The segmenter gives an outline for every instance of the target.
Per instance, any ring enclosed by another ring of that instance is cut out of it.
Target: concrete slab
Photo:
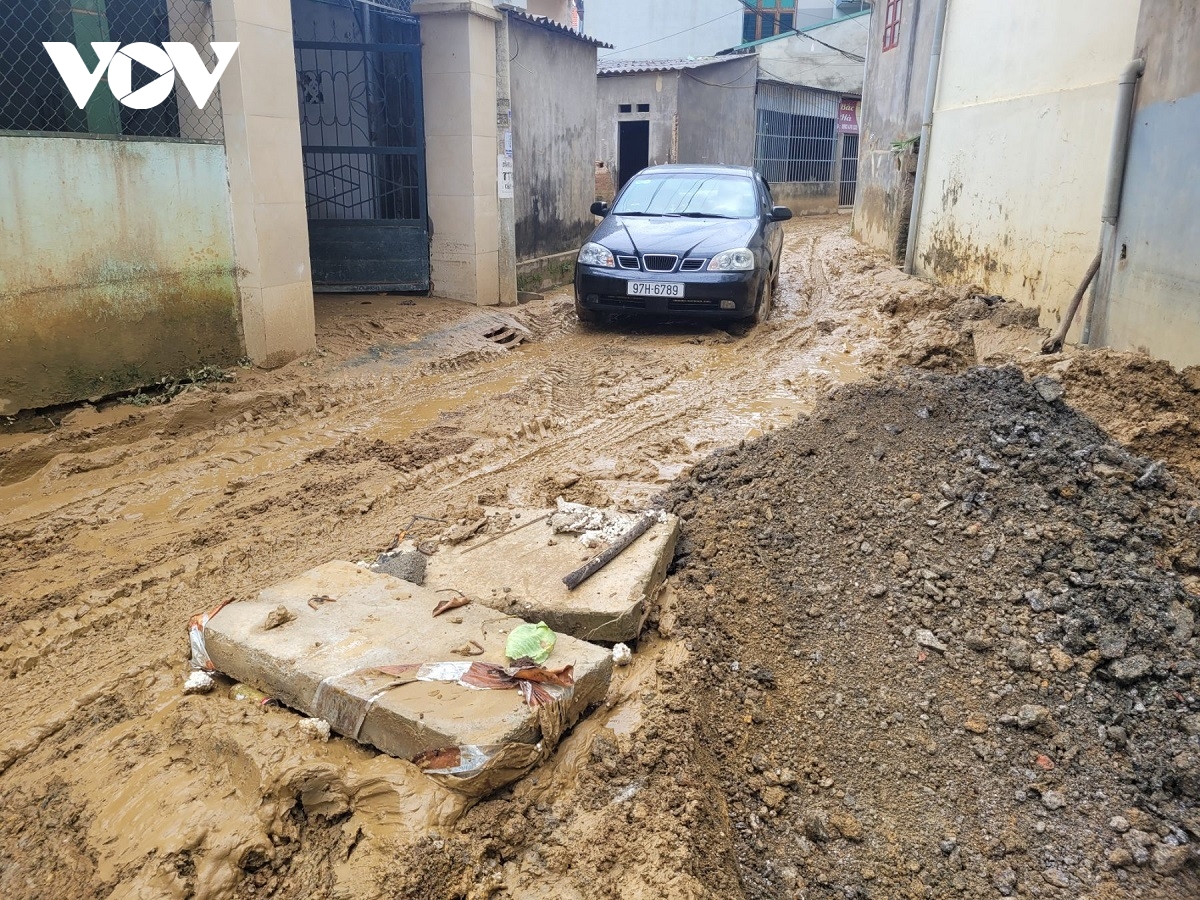
[[[457,546],[440,548],[428,561],[425,585],[432,588],[456,588],[499,611],[535,622],[543,621],[556,631],[589,641],[619,642],[637,639],[648,615],[648,601],[659,590],[672,559],[679,532],[678,517],[668,516],[667,521],[656,525],[598,573],[571,592],[562,583],[561,578],[581,565],[596,552],[588,550],[573,534],[554,534],[548,520],[539,521],[497,539],[485,536]],[[516,524],[533,521],[553,510],[521,510]]]
[[[447,595],[345,562],[332,562],[262,591],[255,600],[230,604],[211,620],[204,631],[208,653],[219,672],[256,687],[289,707],[329,721],[335,731],[407,760],[422,751],[471,744],[536,743],[540,738],[537,715],[515,690],[476,690],[453,683],[415,682],[388,689],[395,679],[364,670],[379,666],[452,662],[489,662],[503,665],[506,634],[522,622],[476,603],[433,619],[431,610]],[[604,699],[613,667],[610,651],[561,634],[546,667],[574,666],[575,686],[570,698],[563,702],[567,722],[573,724],[588,706]],[[276,628],[264,628],[269,616],[283,605],[294,617]],[[474,639],[485,651],[470,658],[452,652]],[[309,603],[313,597],[332,597],[333,602]]]

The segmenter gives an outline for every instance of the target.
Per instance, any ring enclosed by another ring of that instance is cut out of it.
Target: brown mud
[[[715,722],[746,689],[710,674],[713,652],[696,616],[719,604],[680,570],[630,668],[619,671],[607,702],[564,741],[554,759],[525,781],[473,808],[408,765],[338,738],[322,744],[299,731],[292,712],[234,701],[224,691],[185,698],[186,622],[190,615],[334,558],[372,557],[416,516],[470,523],[494,509],[569,500],[645,506],[714,453],[778,431],[824,402],[834,388],[907,366],[948,374],[981,361],[1010,360],[1062,383],[1066,399],[1140,456],[1165,459],[1179,483],[1200,471],[1196,445],[1200,400],[1187,377],[1139,357],[1100,351],[1037,357],[1041,337],[1020,309],[907,280],[849,239],[844,217],[791,222],[779,296],[770,322],[758,328],[628,324],[580,328],[565,289],[518,308],[485,311],[434,299],[321,297],[318,304],[318,354],[271,372],[236,370],[236,382],[190,390],[161,407],[82,406],[62,419],[0,430],[0,672],[6,680],[0,729],[0,897],[446,897],[495,898],[800,896],[823,885],[797,861],[794,845],[746,839],[747,789],[727,780],[739,763]],[[927,860],[929,828],[897,817],[893,851],[908,853],[930,896],[950,895],[954,879]],[[828,883],[878,897],[902,896],[881,863],[858,860],[850,881],[840,855],[820,850]],[[734,749],[749,747],[758,703],[774,718],[781,711],[755,695],[742,713]],[[1163,547],[1188,587],[1195,587],[1194,547]],[[1099,888],[1122,884],[1103,855],[1092,864]],[[881,665],[861,689],[878,690],[901,676]],[[415,537],[434,538],[447,526],[418,519]],[[820,732],[820,722],[782,731],[789,741]],[[1157,875],[1133,863],[1147,891]],[[791,615],[767,604],[760,615]]]

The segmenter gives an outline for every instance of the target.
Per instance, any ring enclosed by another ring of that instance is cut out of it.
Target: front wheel
[[[597,325],[601,323],[603,317],[598,312],[586,309],[577,298],[575,301],[575,311],[578,319],[581,324],[590,325]]]
[[[752,324],[757,325],[761,324],[769,318],[772,308],[773,291],[771,287],[771,280],[768,276],[763,281],[760,287],[754,313],[749,319]]]

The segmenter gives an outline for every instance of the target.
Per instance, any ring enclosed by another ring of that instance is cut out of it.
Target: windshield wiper
[[[708,218],[735,219],[739,217],[715,213],[697,212],[684,212],[682,213],[673,213],[672,216],[695,218]]]

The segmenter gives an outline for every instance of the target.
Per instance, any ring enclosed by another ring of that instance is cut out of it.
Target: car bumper
[[[761,276],[758,271],[726,273],[692,272],[671,274],[636,272],[577,265],[575,272],[575,289],[577,302],[585,309],[601,313],[625,313],[637,315],[731,319],[745,318],[753,314]],[[683,285],[683,298],[630,296],[629,282],[679,283]]]

